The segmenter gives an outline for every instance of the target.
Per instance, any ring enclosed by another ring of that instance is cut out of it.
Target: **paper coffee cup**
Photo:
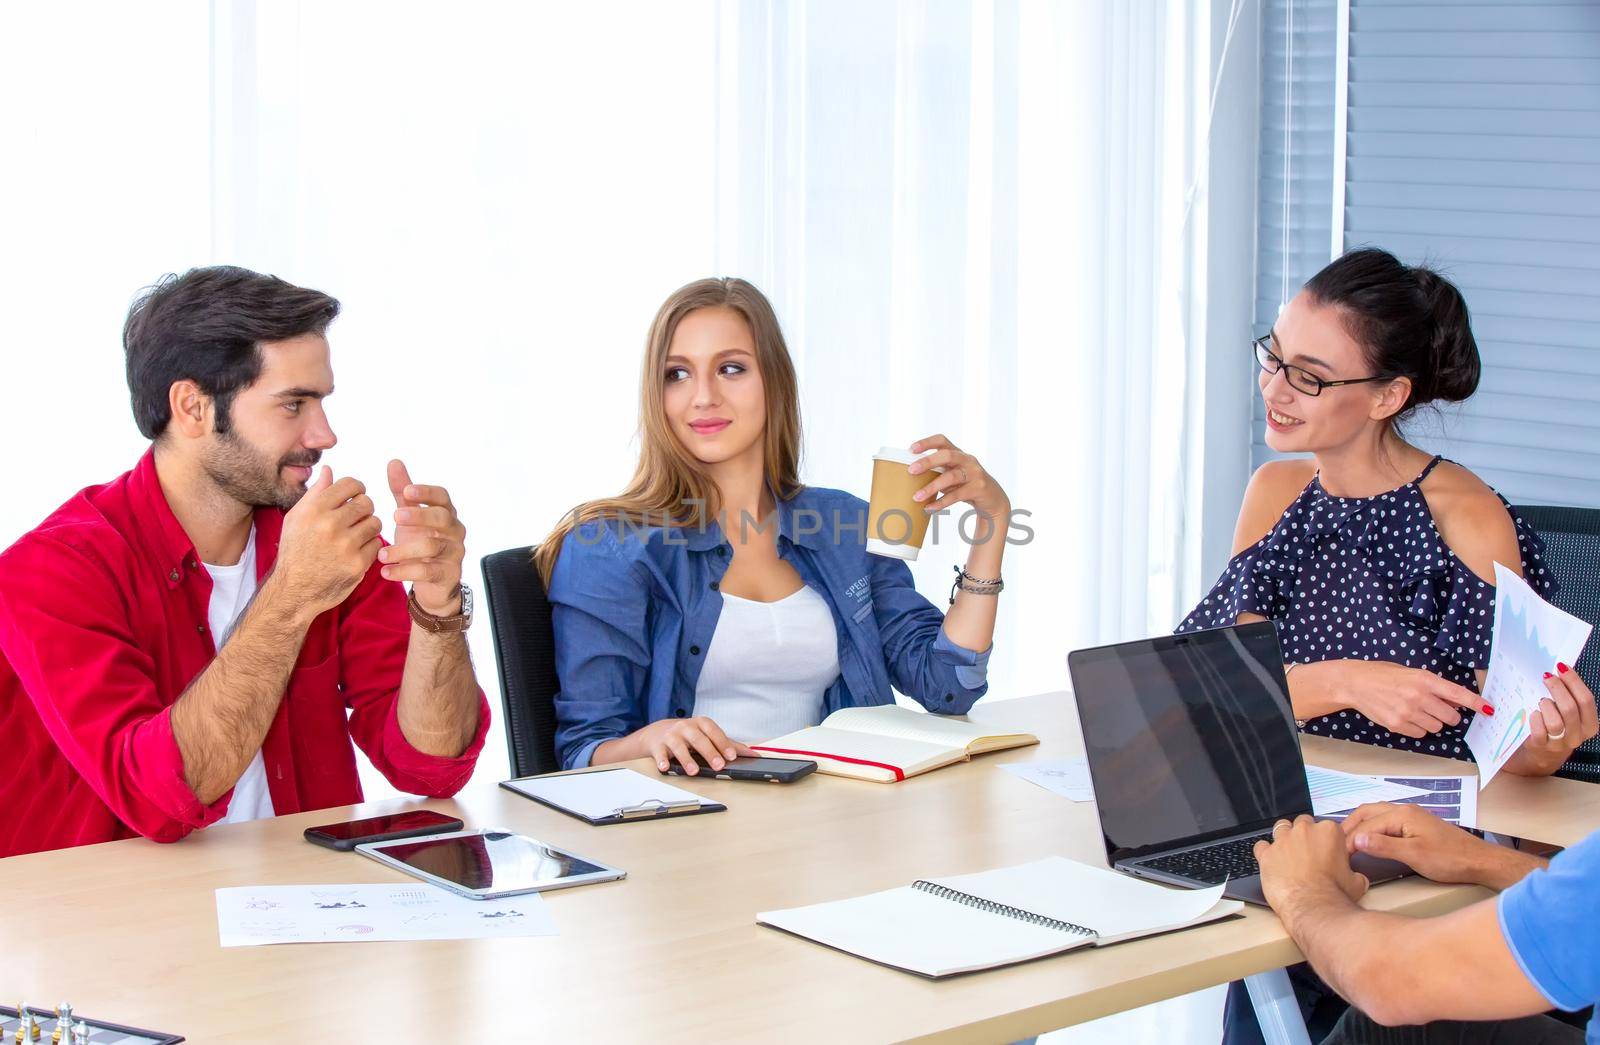
[[[929,525],[929,516],[922,504],[912,496],[944,470],[936,468],[914,476],[907,471],[908,466],[923,456],[899,448],[883,447],[873,456],[873,474],[868,515],[866,550],[874,554],[910,561],[917,559]]]

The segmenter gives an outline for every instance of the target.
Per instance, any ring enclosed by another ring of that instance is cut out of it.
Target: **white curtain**
[[[4,253],[6,429],[14,445],[49,435],[15,463],[23,494],[0,507],[0,541],[10,541],[76,488],[122,469],[140,447],[126,412],[118,345],[120,318],[132,293],[164,272],[217,261],[244,264],[335,293],[347,306],[335,329],[334,467],[378,482],[389,454],[455,490],[477,554],[536,540],[567,506],[618,487],[630,469],[638,358],[652,310],[672,287],[707,273],[746,275],[774,298],[802,375],[808,482],[865,491],[870,452],[940,430],[979,456],[1029,515],[1033,543],[1011,549],[991,683],[996,698],[1062,687],[1067,649],[1169,629],[1193,597],[1194,491],[1184,450],[1194,414],[1195,223],[1187,221],[1205,99],[1205,24],[1183,0],[847,3],[842,0],[589,5],[306,3],[221,0],[173,5],[98,3],[7,8],[0,127],[14,161],[0,166],[14,221]],[[941,602],[963,551],[951,519],[914,571],[926,594]],[[474,633],[481,673],[492,676],[486,629]]]
[[[1006,593],[990,680],[996,697],[1061,688],[1067,649],[1169,629],[1196,592],[1183,586],[1188,471],[1184,451],[1191,358],[1190,230],[1185,221],[1206,97],[1205,22],[1181,0],[1064,3],[918,2],[859,4],[839,0],[787,3],[730,0],[718,8],[717,268],[749,276],[772,294],[799,361],[811,481],[861,489],[872,448],[942,431],[981,458],[1030,516],[1034,542],[1008,551]],[[929,595],[942,595],[965,548],[948,539],[917,562],[914,572]]]

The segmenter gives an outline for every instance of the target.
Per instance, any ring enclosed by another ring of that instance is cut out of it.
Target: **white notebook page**
[[[934,976],[993,967],[1055,953],[1093,942],[1089,938],[982,911],[908,887],[843,900],[757,915],[759,921],[875,961]]]
[[[1054,856],[1024,864],[969,875],[932,879],[935,883],[994,902],[1092,929],[1103,939],[1188,923],[1211,911],[1222,899],[1223,885],[1194,890],[1164,887],[1116,872],[1089,866],[1063,857]]]
[[[887,764],[908,770],[929,761],[948,761],[952,755],[952,747],[948,745],[935,745],[913,740],[818,726],[809,728],[755,746],[759,748],[769,745],[778,749],[813,751],[823,755],[833,755]]]
[[[960,750],[965,749],[969,743],[989,734],[987,730],[965,720],[914,711],[894,705],[844,708],[829,715],[822,725],[826,728],[835,728],[909,740]]]

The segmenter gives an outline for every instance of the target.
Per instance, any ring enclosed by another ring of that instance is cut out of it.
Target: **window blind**
[[[1458,285],[1466,298],[1484,364],[1479,392],[1464,404],[1420,417],[1412,433],[1419,444],[1463,463],[1513,502],[1600,506],[1600,7],[1591,0],[1519,4],[1351,0],[1349,13],[1347,150],[1343,240],[1346,247],[1381,245],[1410,263],[1427,262]]]
[[[1335,160],[1335,81],[1337,46],[1337,3],[1333,0],[1261,0],[1261,80],[1258,183],[1257,264],[1253,336],[1264,336],[1271,328],[1281,304],[1329,260],[1332,252]],[[1263,443],[1265,420],[1260,396],[1252,395],[1252,468],[1275,456]],[[1247,344],[1212,346],[1254,386],[1256,366]]]

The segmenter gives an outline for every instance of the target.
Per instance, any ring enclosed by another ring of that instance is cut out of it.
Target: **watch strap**
[[[449,616],[440,616],[432,614],[421,607],[416,597],[414,588],[408,593],[407,608],[412,621],[429,633],[460,633],[466,631],[470,625],[472,617],[470,610],[470,594],[464,584],[457,584],[457,594],[461,603],[462,612]]]

